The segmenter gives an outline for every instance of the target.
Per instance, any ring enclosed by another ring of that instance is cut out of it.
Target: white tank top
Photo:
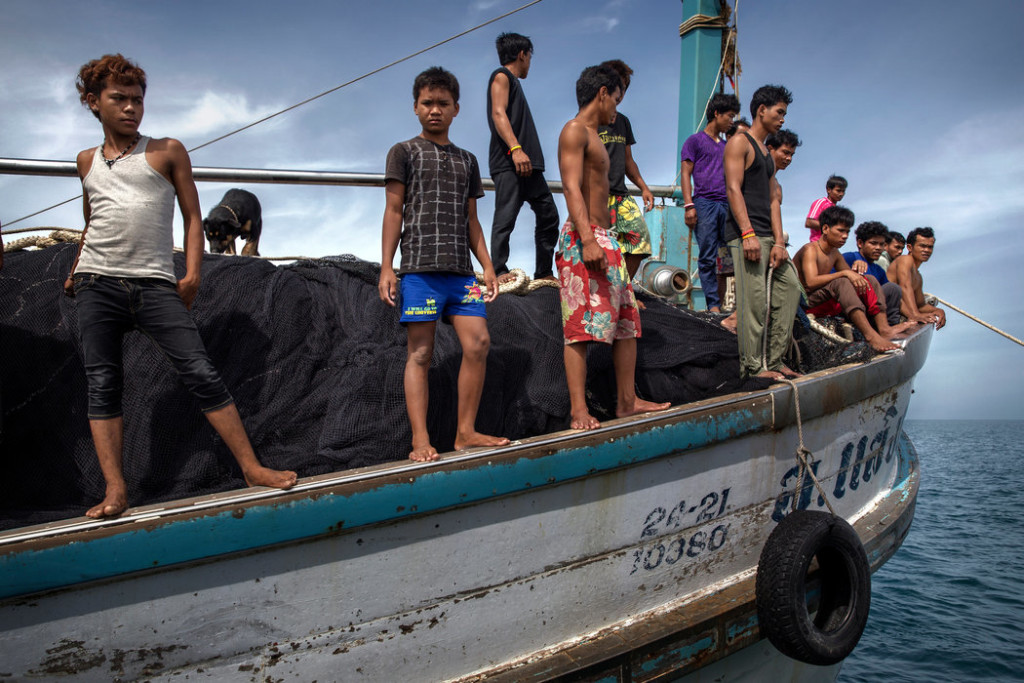
[[[163,176],[149,165],[145,154],[150,138],[143,135],[132,153],[108,167],[102,158],[100,148],[96,149],[90,170],[82,181],[90,205],[90,220],[76,272],[132,278],[155,277],[176,282],[173,264],[173,219],[175,192],[173,185]]]

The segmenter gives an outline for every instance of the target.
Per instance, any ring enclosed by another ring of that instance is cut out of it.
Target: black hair
[[[779,85],[765,85],[756,90],[751,100],[750,110],[752,117],[756,119],[758,109],[762,106],[771,107],[781,102],[787,105],[791,104],[793,100],[791,92],[783,86]]]
[[[716,93],[709,101],[705,112],[706,121],[710,122],[717,114],[729,112],[733,112],[738,115],[741,110],[741,105],[738,99],[734,94]]]
[[[919,227],[914,229],[907,235],[906,242],[907,244],[914,245],[918,237],[934,239],[935,235],[933,229],[930,227]]]
[[[588,67],[583,70],[576,84],[576,95],[578,105],[581,109],[591,102],[598,94],[601,87],[605,87],[610,94],[614,93],[617,89],[621,89],[622,83],[617,71],[611,67],[602,64]]]
[[[423,88],[439,88],[448,90],[457,104],[459,100],[459,84],[457,78],[450,72],[439,66],[435,66],[427,69],[420,73],[414,80],[413,88],[414,102],[418,101],[419,94]]]
[[[845,190],[848,186],[848,182],[844,177],[834,174],[828,178],[826,185],[826,190],[830,190],[837,187]]]
[[[634,72],[625,62],[619,59],[613,59],[601,63],[600,66],[607,66],[613,68],[618,74],[622,82],[622,89],[624,93],[627,90],[630,84],[631,76]]]
[[[504,66],[516,60],[520,52],[533,53],[533,44],[529,38],[520,34],[509,32],[498,35],[495,44],[499,59],[499,63]]]
[[[888,235],[888,242],[896,241],[901,244],[905,244],[906,240],[903,235],[899,232],[895,231],[890,231]]]
[[[834,205],[824,210],[820,215],[818,219],[820,226],[826,226],[834,227],[838,225],[844,225],[851,228],[855,222],[854,212],[842,205]]]
[[[765,141],[766,146],[773,149],[778,149],[784,146],[792,146],[794,149],[802,144],[797,135],[789,129],[784,129],[774,133],[770,134]]]
[[[882,237],[888,239],[889,233],[887,226],[877,221],[868,221],[861,223],[856,229],[855,234],[857,241],[866,241],[875,237]]]
[[[744,126],[749,129],[751,124],[747,119],[743,117],[738,117],[733,123],[732,127],[726,133],[726,138],[728,139],[735,135],[738,131],[739,126]]]

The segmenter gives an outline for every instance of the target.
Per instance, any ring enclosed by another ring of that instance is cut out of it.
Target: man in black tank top
[[[783,236],[780,212],[771,210],[772,182],[775,166],[764,144],[765,138],[782,127],[792,96],[783,86],[763,86],[754,93],[750,106],[753,122],[748,132],[732,136],[725,149],[724,160],[726,187],[730,210],[725,229],[725,238],[734,262],[737,285],[737,331],[742,377],[759,376],[775,379],[797,375],[783,364],[782,358],[788,347],[800,294],[799,278],[791,264]],[[772,270],[770,290],[770,316],[767,304],[769,268]],[[766,326],[768,337],[766,354],[764,336]]]
[[[553,278],[552,261],[559,228],[558,212],[544,176],[544,159],[534,121],[519,81],[527,77],[531,64],[533,47],[529,38],[515,33],[503,33],[496,39],[496,46],[501,66],[490,75],[487,98],[488,123],[491,133],[489,151],[489,172],[495,184],[495,203],[491,239],[491,259],[500,283],[508,278],[509,241],[524,200],[529,203],[536,216],[535,240],[536,248],[535,278]]]

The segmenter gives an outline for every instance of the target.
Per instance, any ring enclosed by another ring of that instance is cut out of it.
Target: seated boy
[[[889,340],[906,328],[907,324],[890,327],[884,311],[879,304],[881,293],[877,280],[871,275],[860,275],[850,268],[838,251],[845,243],[854,220],[853,212],[841,206],[832,206],[820,214],[822,239],[803,246],[797,253],[794,262],[808,297],[808,313],[821,316],[843,314],[862,334],[873,349],[882,352],[900,348]]]
[[[609,193],[609,156],[598,134],[598,126],[610,124],[616,113],[616,103],[621,94],[621,80],[615,69],[602,65],[585,68],[576,84],[579,112],[561,131],[558,147],[559,164],[569,217],[560,234],[556,256],[556,264],[560,282],[563,329],[565,339],[564,356],[571,408],[572,429],[597,429],[601,424],[589,412],[586,402],[586,355],[588,342],[597,341],[612,344],[617,388],[616,416],[622,417],[669,407],[668,403],[655,404],[636,397],[634,385],[636,353],[636,339],[641,333],[639,312],[620,248],[609,228],[610,217],[607,205]]]
[[[192,175],[191,161],[183,145],[177,139],[142,136],[139,129],[144,113],[146,72],[119,54],[105,56],[81,66],[76,85],[82,102],[100,122],[104,135],[102,145],[79,152],[76,164],[83,188],[85,228],[78,252],[63,288],[76,302],[80,340],[87,381],[89,426],[106,486],[104,499],[85,513],[90,518],[119,516],[128,506],[127,487],[122,468],[124,432],[122,405],[123,372],[122,339],[126,332],[137,328],[158,345],[197,400],[204,415],[232,453],[248,484],[288,489],[297,482],[296,472],[268,469],[257,460],[234,401],[210,360],[189,311],[199,289],[204,241],[198,193]],[[174,267],[172,222],[175,200],[181,211],[184,227],[185,276],[178,280]]]
[[[456,449],[507,444],[508,439],[477,433],[475,423],[484,382],[489,342],[485,305],[497,296],[495,274],[477,215],[476,200],[484,194],[476,156],[451,144],[447,133],[458,111],[459,83],[452,73],[435,66],[417,75],[413,85],[414,109],[423,129],[417,137],[395,144],[388,153],[386,167],[386,206],[383,219],[382,254],[379,294],[383,302],[395,307],[399,286],[392,262],[401,242],[401,322],[407,326],[408,352],[404,378],[407,409],[412,431],[412,461],[436,461],[440,456],[430,441],[427,428],[428,382],[437,320],[442,317],[452,323],[464,352],[459,374]],[[470,251],[477,257],[484,274],[486,293],[482,293],[473,272]]]
[[[890,231],[887,237],[885,248],[879,257],[877,263],[883,270],[887,270],[889,266],[894,261],[902,254],[905,246],[905,239],[901,233],[894,231]]]
[[[828,178],[826,185],[826,196],[817,200],[812,204],[804,225],[810,230],[810,242],[817,242],[821,237],[822,233],[820,221],[820,215],[826,209],[839,203],[844,198],[847,187],[846,179],[837,175],[833,175]]]
[[[846,263],[859,274],[869,274],[876,278],[881,286],[886,304],[887,321],[891,325],[897,325],[900,321],[900,309],[902,294],[899,285],[888,281],[885,269],[878,264],[879,256],[884,253],[889,231],[885,225],[876,221],[868,221],[858,226],[855,233],[858,250],[842,253]]]
[[[899,285],[902,291],[902,313],[910,321],[925,324],[934,323],[939,330],[945,325],[946,317],[944,310],[927,303],[923,291],[923,280],[919,270],[920,266],[931,258],[935,243],[935,232],[929,227],[919,227],[911,231],[906,238],[908,253],[895,259],[888,269],[887,274],[891,281]]]

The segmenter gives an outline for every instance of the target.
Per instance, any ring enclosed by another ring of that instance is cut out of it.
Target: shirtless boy
[[[879,353],[900,348],[889,340],[906,328],[907,324],[890,327],[887,321],[883,295],[878,281],[871,275],[860,275],[848,265],[839,250],[845,244],[854,221],[854,213],[841,205],[826,208],[819,216],[822,233],[820,240],[806,244],[797,252],[794,261],[808,297],[808,313],[816,315],[836,315],[841,312],[861,333],[872,348]]]
[[[923,292],[923,280],[919,272],[920,266],[931,258],[935,242],[934,231],[929,227],[922,227],[911,230],[906,239],[908,253],[897,258],[890,264],[887,274],[889,280],[898,284],[902,291],[901,313],[910,320],[926,324],[934,323],[939,330],[945,325],[946,317],[944,310],[926,303]]]
[[[395,144],[388,153],[386,168],[386,202],[382,232],[382,261],[378,296],[390,306],[396,306],[400,286],[392,264],[397,248],[401,242],[401,321],[407,328],[407,360],[404,377],[406,402],[412,433],[412,461],[432,461],[440,458],[427,430],[428,383],[437,319],[451,321],[463,351],[458,383],[457,431],[454,448],[507,445],[508,439],[477,433],[475,423],[484,382],[489,343],[485,305],[497,296],[496,278],[477,215],[476,200],[484,194],[476,156],[451,144],[448,130],[458,112],[459,83],[453,74],[437,66],[418,74],[413,85],[414,109],[423,130],[417,137]],[[482,292],[475,278],[469,252],[476,256],[483,270],[486,292]]]
[[[234,402],[209,359],[189,311],[198,292],[204,239],[199,201],[188,154],[178,139],[153,139],[138,133],[144,111],[146,76],[142,69],[118,54],[91,61],[79,70],[77,85],[81,101],[101,123],[105,137],[101,146],[80,151],[76,164],[82,184],[85,226],[79,251],[64,286],[65,293],[77,300],[80,339],[88,386],[88,420],[106,486],[104,501],[85,512],[93,518],[118,516],[128,507],[127,488],[122,469],[123,423],[121,400],[122,376],[122,335],[135,328],[149,335],[171,361],[186,386],[196,396],[206,417],[235,457],[248,484],[286,489],[296,484],[295,472],[274,470],[261,466],[252,448]],[[173,260],[172,216],[175,196],[183,218],[186,270],[184,278],[176,278]]]
[[[585,388],[587,343],[594,341],[612,344],[617,388],[616,416],[621,417],[668,408],[670,404],[648,402],[636,396],[634,386],[637,338],[641,333],[640,319],[633,290],[628,278],[621,250],[609,228],[609,156],[598,134],[599,126],[611,123],[616,113],[616,103],[621,94],[621,79],[614,69],[604,65],[587,67],[575,84],[579,111],[561,130],[558,147],[559,164],[569,218],[560,232],[555,266],[559,274],[564,338],[564,357],[571,407],[571,425],[573,429],[596,430],[600,425],[587,409]]]
[[[798,374],[783,364],[782,359],[789,346],[793,323],[800,298],[800,284],[797,274],[789,264],[779,211],[772,211],[772,196],[775,165],[764,143],[767,136],[781,130],[792,96],[785,87],[768,85],[760,88],[753,95],[750,107],[753,122],[749,131],[733,136],[724,149],[724,166],[729,212],[726,223],[725,236],[734,265],[737,284],[737,331],[741,377],[759,376],[777,380]],[[763,358],[762,337],[768,325],[768,354]],[[771,311],[766,308],[766,289],[771,286]],[[772,271],[771,283],[767,280],[770,267]]]

